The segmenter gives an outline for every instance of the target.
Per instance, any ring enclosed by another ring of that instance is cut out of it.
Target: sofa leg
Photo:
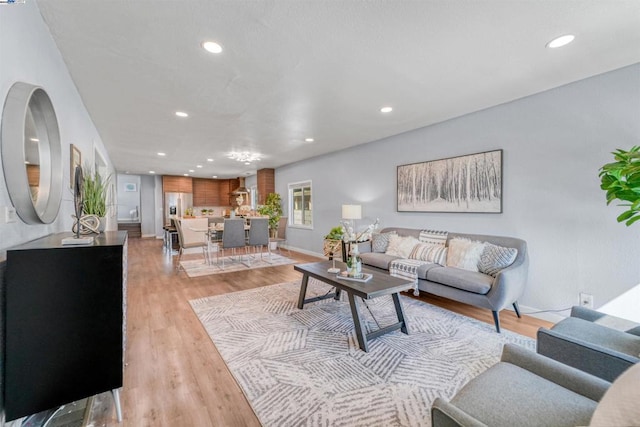
[[[497,311],[492,311],[494,321],[497,333],[500,333],[500,326],[499,315]]]
[[[516,314],[518,318],[521,318],[521,314],[519,308],[518,302],[516,300],[513,304],[513,307]]]

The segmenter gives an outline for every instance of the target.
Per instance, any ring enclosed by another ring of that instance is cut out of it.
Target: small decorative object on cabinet
[[[54,234],[8,249],[6,262],[4,323],[5,327],[4,392],[5,421],[9,421],[107,391],[113,392],[118,420],[122,419],[118,390],[122,387],[123,377],[126,319],[127,233],[119,231],[99,234],[91,246],[61,246],[61,240],[72,235],[68,233]]]

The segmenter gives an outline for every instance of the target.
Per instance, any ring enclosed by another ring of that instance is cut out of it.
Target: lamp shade
[[[361,210],[362,212],[361,205],[342,205],[342,218],[345,219],[361,219],[362,217]]]

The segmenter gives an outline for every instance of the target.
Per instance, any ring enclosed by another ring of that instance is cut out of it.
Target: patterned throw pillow
[[[425,243],[436,245],[445,246],[447,241],[448,233],[447,231],[427,230],[421,230],[419,234],[419,241]]]
[[[389,236],[393,234],[394,235],[396,234],[395,230],[394,232],[382,233],[372,233],[372,251],[378,253],[385,253],[387,249],[389,242]]]
[[[478,264],[478,268],[480,272],[490,275],[494,277],[498,274],[499,271],[511,265],[515,261],[518,251],[514,248],[502,247],[487,242],[485,248],[481,256]]]
[[[385,253],[389,255],[397,256],[403,258],[408,258],[411,252],[416,244],[420,243],[417,239],[411,236],[407,236],[389,235],[389,243],[387,249]]]
[[[421,260],[430,262],[435,263],[441,265],[446,265],[447,251],[447,247],[440,245],[436,245],[424,243],[418,243],[413,249],[409,257],[411,259]]]
[[[446,264],[449,267],[454,267],[476,272],[478,271],[478,264],[486,244],[482,242],[474,241],[464,238],[454,238],[449,241],[449,247]]]

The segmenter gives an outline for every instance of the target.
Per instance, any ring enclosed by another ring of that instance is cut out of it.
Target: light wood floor
[[[192,299],[259,287],[302,278],[290,265],[220,274],[189,279],[184,272],[175,273],[175,258],[163,251],[161,240],[129,238],[128,293],[126,362],[124,386],[121,395],[123,403],[124,426],[184,426],[195,427],[218,426],[259,426],[259,422],[211,341],[187,302]],[[525,316],[520,320],[511,312],[504,310],[501,314],[502,327],[533,338],[539,326],[551,326],[548,322]],[[491,312],[439,298],[421,296],[420,299],[493,325]],[[291,253],[296,260],[306,262],[319,260],[306,254]],[[116,427],[115,413],[107,425]]]

